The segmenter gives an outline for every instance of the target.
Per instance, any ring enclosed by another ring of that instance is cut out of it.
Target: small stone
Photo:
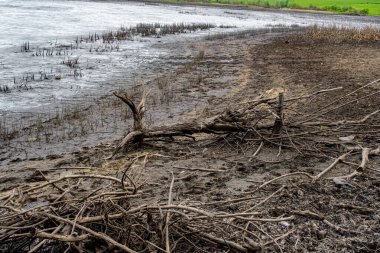
[[[285,228],[288,228],[290,225],[290,223],[286,221],[281,221],[280,220],[279,225]]]
[[[346,180],[342,178],[333,178],[333,181],[336,186],[348,185],[349,186],[353,187],[353,185],[351,184]]]
[[[327,233],[325,230],[320,230],[319,232],[318,230],[317,237],[320,241],[321,240],[325,238]]]

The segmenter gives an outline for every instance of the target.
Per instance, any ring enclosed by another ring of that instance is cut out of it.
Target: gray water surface
[[[332,25],[348,27],[364,27],[369,25],[380,27],[380,19],[375,17],[359,17],[332,15],[243,10],[195,6],[153,5],[135,2],[107,2],[48,0],[0,0],[0,87],[9,87],[10,93],[0,92],[0,115],[18,112],[34,112],[54,106],[61,101],[80,99],[84,97],[102,95],[120,87],[109,81],[116,77],[130,79],[142,69],[170,54],[170,50],[151,48],[152,43],[180,40],[189,40],[196,37],[239,30],[265,28],[281,25],[289,26]],[[120,26],[132,27],[140,23],[160,23],[164,24],[183,23],[208,23],[218,26],[233,26],[234,28],[219,28],[187,34],[167,36],[160,38],[136,38],[132,41],[117,42],[117,49],[109,49],[100,41],[93,43],[80,43],[77,49],[69,50],[63,55],[41,56],[33,56],[37,49],[44,48],[48,49],[61,45],[75,45],[76,38],[85,37],[91,34],[118,29]],[[77,69],[70,68],[61,63],[78,57],[79,64]],[[22,52],[21,47],[25,42],[29,42],[30,52]],[[96,47],[101,49],[97,52],[93,51]]]

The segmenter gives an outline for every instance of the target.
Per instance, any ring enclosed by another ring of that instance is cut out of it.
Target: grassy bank
[[[365,15],[380,16],[380,3],[375,0],[364,1],[362,0],[192,0],[188,1],[182,0],[162,0],[162,2],[194,2],[222,4],[247,5],[254,5],[269,8],[285,8],[302,9],[317,10],[330,11],[336,13],[342,14],[361,15]]]
[[[380,14],[380,2],[373,0],[368,1],[358,0],[323,0],[319,1],[315,0],[290,0],[289,3],[290,7],[292,6],[304,8],[317,9],[321,9],[335,12],[340,13],[368,15],[379,16]]]

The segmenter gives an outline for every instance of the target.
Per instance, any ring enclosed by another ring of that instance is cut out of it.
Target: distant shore
[[[217,2],[195,1],[187,1],[165,0],[145,0],[142,2],[151,3],[163,3],[167,4],[178,5],[209,6],[221,7],[239,9],[245,9],[265,11],[266,10],[270,11],[289,12],[298,12],[317,13],[337,15],[351,15],[372,16],[376,16],[378,15],[373,15],[366,9],[361,10],[355,9],[350,6],[349,7],[343,6],[335,6],[337,5],[322,7],[317,7],[311,4],[309,7],[294,5],[294,6],[286,4],[287,5],[278,5],[270,4],[266,0],[266,5],[262,4],[262,5],[250,3],[246,4],[225,3],[224,1]]]

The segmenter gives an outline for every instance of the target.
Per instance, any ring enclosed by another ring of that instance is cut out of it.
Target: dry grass
[[[296,38],[298,39],[305,40],[322,41],[326,41],[330,43],[355,42],[376,42],[380,41],[380,29],[370,26],[363,28],[353,28],[331,27],[325,28],[327,27],[321,27],[313,26],[308,29],[303,33]]]
[[[215,25],[211,24],[204,23],[196,24],[188,24],[182,23],[167,25],[169,24],[161,24],[157,23],[153,24],[140,23],[133,27],[128,28],[122,27],[117,31],[111,31],[107,32],[102,35],[103,42],[110,43],[116,41],[129,40],[133,40],[134,36],[148,37],[149,36],[163,36],[167,35],[183,33],[194,32],[198,30],[205,30],[215,28]]]

